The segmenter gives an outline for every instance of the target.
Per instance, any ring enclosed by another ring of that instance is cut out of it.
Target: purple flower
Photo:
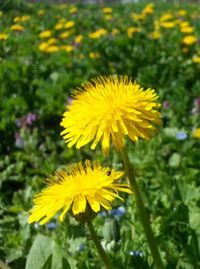
[[[162,104],[164,109],[168,109],[170,106],[169,100],[168,102],[167,100],[162,103],[164,104]]]
[[[181,131],[180,131],[176,133],[176,136],[177,140],[183,140],[187,139],[187,134],[185,132]]]
[[[19,127],[23,127],[28,125],[32,125],[33,122],[37,120],[37,118],[36,114],[32,113],[28,113],[28,114],[20,118],[16,119],[16,126]]]

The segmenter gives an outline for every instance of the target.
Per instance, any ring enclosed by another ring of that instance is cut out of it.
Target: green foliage
[[[107,19],[99,7],[92,5],[77,5],[77,11],[69,12],[75,6],[39,4],[28,4],[24,1],[5,1],[0,7],[4,13],[0,16],[1,32],[8,34],[8,38],[0,41],[0,154],[0,243],[0,268],[52,269],[77,268],[82,269],[103,268],[86,229],[68,215],[62,224],[54,219],[46,226],[31,225],[27,224],[28,212],[31,208],[34,194],[42,189],[44,180],[57,169],[75,161],[90,159],[95,159],[121,170],[122,163],[114,149],[109,157],[103,158],[99,146],[96,152],[91,152],[88,145],[79,151],[67,148],[59,134],[62,130],[59,124],[69,97],[74,88],[96,75],[125,74],[134,77],[144,88],[153,87],[158,92],[162,105],[163,125],[157,136],[148,142],[140,141],[134,145],[127,141],[128,152],[135,169],[160,250],[167,269],[198,269],[200,258],[199,250],[200,234],[199,192],[200,188],[199,153],[200,141],[192,136],[192,129],[200,127],[198,99],[200,95],[199,63],[195,63],[192,59],[200,54],[199,41],[187,47],[182,42],[184,35],[178,25],[169,29],[160,26],[161,38],[155,39],[151,37],[157,23],[164,14],[170,12],[173,16],[173,20],[186,21],[194,27],[194,35],[198,37],[200,32],[199,7],[190,5],[186,7],[186,15],[177,15],[183,6],[173,6],[169,4],[159,3],[155,6],[155,11],[141,20],[133,19],[132,13],[141,14],[145,4],[113,5],[112,17]],[[125,197],[124,214],[120,214],[115,211],[97,216],[94,221],[99,237],[115,268],[127,268],[146,269],[154,268],[135,205],[134,199]],[[55,27],[63,17],[66,21],[75,21],[74,29],[68,38],[62,39],[59,35],[69,29],[56,30]],[[39,49],[41,44],[47,42],[50,38],[56,38],[56,45],[60,49],[55,52],[49,52]],[[90,39],[89,34],[100,28],[106,29],[106,35],[96,39]],[[53,35],[49,38],[39,38],[39,34],[46,30],[51,30]],[[19,24],[25,27],[23,31],[11,31],[12,24]],[[128,37],[128,30],[131,26],[142,29]],[[16,17],[30,15],[30,19],[23,21],[17,21]],[[73,46],[73,51],[66,51],[60,48],[64,45]],[[84,36],[79,44],[74,40],[79,34]],[[117,210],[121,204],[117,203],[113,206]],[[114,29],[118,30],[118,34],[112,34]]]

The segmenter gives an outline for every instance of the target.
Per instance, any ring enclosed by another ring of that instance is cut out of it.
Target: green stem
[[[157,269],[164,269],[164,266],[161,259],[153,232],[150,223],[142,198],[135,176],[135,174],[132,166],[131,166],[129,158],[125,149],[124,148],[121,152],[122,157],[126,172],[128,177],[135,196],[137,207],[138,207],[141,220],[146,236],[149,245],[153,258],[155,264]]]
[[[106,268],[109,269],[113,269],[113,268],[108,258],[106,253],[103,248],[97,235],[93,225],[91,221],[89,219],[87,222],[91,235],[91,237],[94,242],[94,244],[95,244],[99,254],[103,261]]]

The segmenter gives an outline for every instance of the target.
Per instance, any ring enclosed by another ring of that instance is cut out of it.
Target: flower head
[[[90,161],[86,161],[85,166],[81,163],[76,164],[67,170],[61,170],[56,172],[55,175],[50,177],[47,181],[47,187],[41,192],[35,196],[34,201],[35,207],[31,210],[31,214],[29,218],[29,223],[38,222],[41,224],[47,223],[57,212],[63,210],[58,219],[62,221],[67,211],[72,210],[73,215],[78,215],[87,211],[88,205],[94,213],[99,212],[102,205],[103,209],[109,210],[112,208],[111,204],[115,198],[123,199],[119,196],[118,191],[120,191],[132,194],[132,192],[127,184],[120,184],[115,182],[125,173],[101,167],[99,163],[95,162],[91,165]]]
[[[126,76],[109,76],[107,77],[99,77],[87,83],[82,85],[82,89],[78,90],[73,97],[74,98],[71,105],[66,107],[68,110],[64,113],[61,125],[65,128],[61,133],[66,141],[69,148],[76,144],[76,148],[78,149],[92,141],[91,149],[95,149],[99,141],[101,140],[103,153],[107,155],[110,145],[111,140],[116,148],[121,151],[125,144],[124,136],[128,136],[134,143],[140,137],[148,140],[156,129],[155,125],[161,124],[160,114],[156,109],[161,106],[156,102],[158,96],[153,89],[147,89],[145,92],[135,81],[134,83]]]

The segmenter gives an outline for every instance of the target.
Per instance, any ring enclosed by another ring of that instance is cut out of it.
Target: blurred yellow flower
[[[64,28],[64,24],[60,22],[56,24],[55,27],[56,30],[59,30]]]
[[[74,49],[74,47],[70,45],[62,45],[61,47],[64,51],[69,52],[73,51]]]
[[[124,174],[124,172],[115,170],[108,167],[103,167],[97,162],[91,163],[88,159],[85,164],[85,165],[79,162],[64,170],[59,170],[52,176],[46,180],[46,188],[34,197],[34,207],[30,212],[28,223],[39,222],[41,225],[46,223],[58,213],[59,213],[59,220],[62,221],[69,210],[74,215],[84,214],[88,209],[91,216],[91,210],[96,213],[102,209],[111,210],[113,201],[117,198],[123,201],[123,199],[119,196],[119,192],[124,192],[129,194],[133,194],[128,184],[116,183]]]
[[[73,6],[75,7],[71,7],[69,10],[69,13],[72,14],[77,12],[77,7]]]
[[[133,20],[138,21],[142,21],[145,17],[145,15],[143,14],[131,13],[131,16]]]
[[[11,26],[10,29],[14,31],[24,31],[24,27],[23,26],[18,24],[15,24]]]
[[[108,7],[106,7],[102,9],[102,12],[106,14],[108,14],[112,13],[113,9],[112,11],[112,8]]]
[[[32,17],[29,15],[26,15],[22,16],[18,16],[13,19],[13,20],[16,24],[16,22],[22,22],[27,21]]]
[[[137,32],[140,32],[142,30],[140,28],[136,27],[130,27],[128,28],[127,29],[127,33],[129,38],[132,38],[133,34]]]
[[[120,33],[119,29],[115,28],[113,30],[112,28],[111,34],[114,36],[119,34]]]
[[[52,34],[51,30],[47,30],[42,32],[39,34],[40,39],[41,38],[49,38]]]
[[[158,97],[154,90],[149,88],[145,90],[126,76],[107,76],[109,77],[100,76],[82,85],[74,94],[72,104],[67,106],[67,110],[63,115],[61,125],[64,129],[61,133],[69,148],[75,145],[78,150],[85,145],[93,141],[91,148],[93,151],[101,140],[103,154],[107,155],[112,141],[117,150],[121,150],[125,145],[125,136],[128,136],[134,143],[140,138],[149,140],[158,128],[154,127],[161,124],[160,114],[157,110],[161,105],[155,101],[159,98]]]
[[[183,9],[181,11],[180,9],[177,13],[178,16],[185,16],[187,13],[187,11]]]
[[[83,35],[79,34],[81,35],[76,36],[74,40],[76,44],[77,42],[77,44],[81,43],[82,39],[83,39]]]
[[[45,10],[41,9],[37,11],[39,12],[36,14],[41,15],[45,14]]]
[[[94,32],[89,34],[88,36],[92,39],[97,39],[107,34],[107,30],[106,30],[102,28],[99,29]]]
[[[190,27],[190,26],[189,22],[185,21],[184,22],[180,21],[179,20],[179,24],[180,28]]]
[[[50,45],[55,44],[58,40],[55,38],[51,38],[47,40],[47,43]]]
[[[174,17],[173,16],[171,13],[164,13],[160,18],[160,22],[162,22],[170,20]]]
[[[181,27],[180,30],[182,33],[193,33],[194,32],[194,28],[190,26],[186,26],[188,27]]]
[[[200,56],[194,56],[192,59],[193,62],[196,63],[200,64]]]
[[[90,52],[89,54],[89,58],[93,59],[98,58],[100,58],[100,54],[97,52]]]
[[[194,137],[200,139],[200,128],[198,128],[194,130],[192,134],[193,136]]]
[[[75,25],[74,21],[68,21],[64,24],[64,28],[68,29],[74,26]]]
[[[153,13],[154,11],[154,5],[155,4],[151,3],[149,4],[142,10],[142,14],[144,15],[148,15]]]
[[[0,17],[4,16],[3,15],[3,12],[1,10],[0,12]]]
[[[160,31],[154,31],[150,33],[149,37],[153,39],[158,39],[162,36],[161,35]]]
[[[4,40],[8,39],[8,37],[9,35],[4,33],[0,33],[0,40]]]
[[[184,37],[182,41],[183,44],[186,45],[190,46],[191,45],[195,44],[197,42],[197,38],[195,36],[191,35],[188,35]]]
[[[59,51],[59,47],[55,45],[50,45],[52,46],[48,46],[44,51],[47,53],[53,53]]]
[[[112,20],[113,18],[113,16],[109,14],[107,14],[107,16],[106,14],[104,18],[107,20]]]
[[[46,49],[49,45],[47,42],[44,42],[40,43],[38,47],[40,51],[45,51]]]
[[[164,22],[163,22],[160,24],[163,28],[170,29],[175,27],[176,25],[177,24],[173,21],[166,21]]]
[[[59,36],[61,39],[65,39],[69,37],[73,32],[69,30],[70,31],[65,31],[60,34]]]

